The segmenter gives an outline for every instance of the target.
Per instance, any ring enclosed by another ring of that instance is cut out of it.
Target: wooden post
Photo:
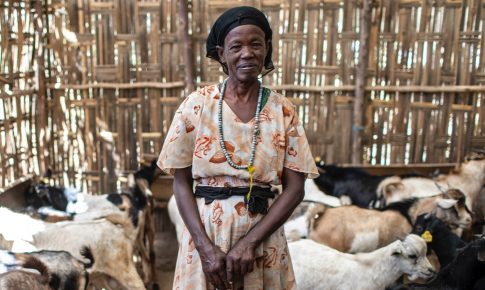
[[[185,82],[186,86],[185,91],[187,94],[193,91],[195,87],[194,82],[195,76],[194,71],[193,54],[192,43],[188,31],[188,0],[179,0],[179,26],[178,28],[179,38],[183,47],[183,57],[185,69]]]
[[[47,90],[45,72],[45,50],[44,41],[50,36],[43,37],[44,23],[43,17],[44,17],[42,0],[37,0],[35,3],[35,12],[36,18],[33,22],[36,34],[37,34],[39,39],[38,46],[35,50],[36,51],[37,73],[37,91],[36,114],[35,119],[36,125],[36,135],[38,147],[38,160],[40,173],[43,174],[46,170],[46,166],[49,166],[49,156],[44,156],[45,148],[49,146],[46,144],[47,126],[47,93],[46,95]],[[46,13],[45,18],[49,17]],[[47,4],[45,10],[47,13]],[[41,135],[43,136],[43,140],[41,140]]]
[[[371,0],[362,0],[363,5],[360,16],[360,38],[359,61],[357,69],[356,79],[355,98],[353,109],[352,140],[352,164],[361,164],[363,155],[362,140],[362,132],[364,128],[363,123],[365,88],[367,76],[367,71],[369,52],[369,36],[371,16]]]

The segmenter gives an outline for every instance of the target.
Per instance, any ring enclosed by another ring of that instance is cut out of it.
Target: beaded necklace
[[[243,170],[247,170],[250,176],[250,189],[246,197],[248,203],[249,203],[251,190],[252,190],[252,184],[253,174],[255,170],[254,163],[255,151],[256,147],[257,137],[259,134],[259,123],[260,109],[262,101],[262,94],[263,88],[261,82],[259,81],[259,85],[257,107],[256,109],[254,126],[252,142],[250,152],[250,157],[248,165],[238,165],[233,162],[231,157],[228,153],[224,141],[223,128],[222,113],[222,109],[223,99],[228,78],[222,83],[221,94],[218,103],[218,126],[220,138],[219,139],[221,148],[225,157],[227,161],[230,166],[236,169]]]

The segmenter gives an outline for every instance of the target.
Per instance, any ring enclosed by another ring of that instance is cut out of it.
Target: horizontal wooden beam
[[[133,89],[154,88],[163,89],[180,88],[184,88],[184,82],[146,82],[124,83],[100,83],[78,84],[50,84],[46,86],[50,89],[56,90],[75,89],[92,89],[90,88],[97,89]]]
[[[103,89],[130,89],[153,88],[165,89],[178,88],[182,88],[186,85],[181,81],[176,82],[146,82],[124,83],[108,83],[72,84],[49,84],[48,88],[55,90],[74,89],[88,89],[92,88]],[[462,93],[485,92],[485,85],[459,85],[455,86],[366,86],[365,91],[374,91],[396,92],[411,93]],[[281,85],[272,85],[268,86],[271,90],[282,91],[313,92],[355,91],[355,85],[329,86],[310,86],[287,84]],[[206,85],[206,83],[202,83],[198,85]]]

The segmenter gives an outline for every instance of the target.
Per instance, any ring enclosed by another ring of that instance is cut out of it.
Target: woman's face
[[[267,53],[268,46],[265,40],[265,34],[260,28],[254,25],[242,25],[234,28],[226,35],[224,42],[224,47],[218,49],[220,60],[227,64],[228,74],[231,77],[235,77],[238,81],[243,82],[254,81],[262,71],[263,69],[265,57]]]

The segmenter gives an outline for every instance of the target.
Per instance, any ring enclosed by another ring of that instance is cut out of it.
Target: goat
[[[464,205],[464,197],[454,191],[450,191],[445,194],[431,198],[411,199],[396,203],[389,204],[386,208],[376,210],[360,208],[355,206],[349,206],[326,209],[322,206],[315,206],[308,215],[310,219],[309,225],[309,238],[332,247],[340,251],[354,253],[372,251],[410,233],[412,225],[419,214],[430,212],[434,214],[451,226],[467,227],[471,222],[471,217]]]
[[[135,235],[131,222],[126,219],[120,219],[119,215],[109,216],[103,219],[91,221],[69,221],[50,224],[35,220],[25,215],[12,212],[5,208],[0,208],[0,220],[7,216],[10,223],[17,226],[17,235],[9,235],[15,239],[12,248],[22,251],[35,251],[39,249],[59,251],[67,251],[76,258],[81,260],[80,251],[84,246],[90,247],[95,257],[100,257],[93,266],[92,272],[99,272],[108,275],[130,289],[145,289],[144,285],[137,272],[133,260],[133,243]],[[23,221],[23,224],[36,226],[32,228],[18,227],[19,221]],[[0,230],[5,227],[4,223],[0,223]],[[8,240],[9,236],[0,231]],[[25,245],[29,247],[20,247]]]
[[[59,250],[67,251],[80,260],[79,251],[83,246],[87,246],[91,248],[94,256],[103,258],[98,258],[91,271],[104,273],[130,289],[145,289],[142,281],[136,270],[133,259],[133,249],[134,233],[130,233],[131,224],[125,220],[120,220],[120,226],[113,224],[117,220],[110,220],[109,216],[105,219],[101,219],[92,221],[64,222],[58,223],[41,232],[35,234],[33,245],[40,249],[60,251]]]
[[[359,168],[351,167],[341,167],[334,165],[326,165],[317,163],[318,170],[320,175],[314,179],[315,184],[324,192],[341,200],[342,204],[350,204],[365,208],[383,206],[377,193],[380,183],[390,176],[382,176],[372,175]],[[406,174],[396,178],[407,177],[415,177],[421,175],[415,174]]]
[[[437,255],[441,269],[451,263],[455,256],[458,249],[463,247],[467,244],[463,241],[449,229],[445,223],[432,214],[421,214],[416,220],[414,224],[412,233],[422,236],[426,234],[429,240],[427,242],[431,250]]]
[[[21,264],[25,269],[33,269],[38,271],[40,275],[35,273],[29,272],[22,270],[14,270],[6,272],[0,275],[0,289],[5,290],[17,290],[21,289],[38,290],[51,290],[53,289],[49,286],[49,282],[51,278],[51,274],[46,265],[36,258],[31,256],[27,256]]]
[[[296,218],[289,220],[288,221],[284,223],[284,230],[287,241],[296,241],[302,238],[306,238],[308,235],[308,221],[307,216],[303,215]]]
[[[426,257],[426,244],[423,239],[415,235],[409,235],[402,241],[398,240],[384,247],[370,253],[350,254],[343,253],[310,240],[302,240],[294,242],[288,244],[290,254],[295,274],[296,283],[299,289],[304,290],[324,289],[329,290],[347,289],[358,290],[380,290],[393,283],[403,274],[409,274],[411,279],[424,278],[430,278],[433,274],[434,270]]]
[[[4,249],[16,252],[29,252],[38,250],[31,244],[33,241],[33,235],[38,232],[45,230],[49,224],[39,220],[34,219],[27,215],[14,212],[4,207],[0,207],[0,221],[10,221],[8,222],[0,222],[0,234],[3,240],[2,244],[9,246]]]
[[[94,263],[94,258],[91,250],[87,247],[83,247],[81,250],[81,256],[87,260],[87,262],[78,259],[72,256],[69,252],[63,251],[49,251],[45,250],[23,254],[16,254],[17,259],[20,255],[32,256],[38,259],[47,266],[51,273],[51,279],[50,284],[53,289],[60,290],[82,290],[86,289],[89,280],[87,271]]]
[[[133,240],[135,253],[140,254],[145,284],[150,284],[155,277],[154,246],[154,238],[155,232],[152,214],[152,209],[153,201],[151,200],[152,194],[149,187],[161,172],[154,159],[149,166],[143,166],[137,171],[129,176],[129,183],[130,193],[99,195],[98,196],[84,195],[79,196],[80,201],[84,203],[87,210],[74,216],[74,220],[92,220],[106,216],[112,216],[117,213],[122,218],[130,218],[133,226],[134,232]]]
[[[399,204],[402,209],[398,210],[393,209],[380,211],[362,208],[353,205],[334,208],[326,208],[322,205],[316,204],[311,210],[308,215],[312,217],[310,221],[309,234],[309,238],[317,242],[324,244],[342,252],[356,253],[361,252],[369,252],[388,244],[400,237],[403,237],[412,231],[411,223],[403,214],[414,204],[415,200],[411,200],[407,202]]]
[[[466,196],[466,204],[469,209],[473,209],[473,204],[477,198],[480,191],[485,183],[485,155],[477,155],[468,158],[466,162],[462,163],[458,171],[449,173],[448,175],[441,175],[433,179],[418,177],[414,177],[399,179],[393,177],[383,180],[377,193],[380,198],[384,200],[386,204],[398,201],[412,197],[420,197],[433,196],[442,193],[443,189],[455,188],[461,190]]]
[[[361,169],[349,167],[348,168],[340,167],[333,165],[322,165],[317,163],[318,170],[320,175],[314,179],[315,183],[323,192],[336,197],[342,200],[350,199],[351,204],[361,207],[367,208],[369,205],[377,202],[377,197],[376,190],[378,185],[384,177],[371,175]]]
[[[485,237],[483,236],[466,245],[466,246],[458,250],[456,256],[450,264],[442,269],[434,279],[427,284],[416,284],[400,285],[392,289],[395,290],[456,290],[485,289],[483,288],[478,288],[483,286],[485,275]]]
[[[168,211],[169,217],[171,221],[174,225],[176,230],[177,237],[177,241],[180,243],[185,225],[183,220],[178,209],[176,202],[175,195],[172,195],[169,200],[168,205]]]
[[[48,181],[52,176],[52,172],[49,168],[46,173],[42,179],[37,181],[36,183],[34,179],[34,184],[30,186],[24,194],[27,205],[31,206],[37,209],[44,206],[52,206],[55,210],[65,211],[68,204],[68,200],[64,192],[64,188],[49,185]]]
[[[42,251],[27,253],[15,253],[4,251],[0,251],[0,273],[13,270],[18,269],[22,261],[26,261],[33,257],[42,262],[49,270],[51,274],[49,282],[49,286],[53,289],[58,290],[85,290],[88,282],[88,274],[87,269],[93,265],[94,259],[89,248],[85,247],[80,254],[90,262],[81,261],[73,257],[70,253],[63,251]]]

